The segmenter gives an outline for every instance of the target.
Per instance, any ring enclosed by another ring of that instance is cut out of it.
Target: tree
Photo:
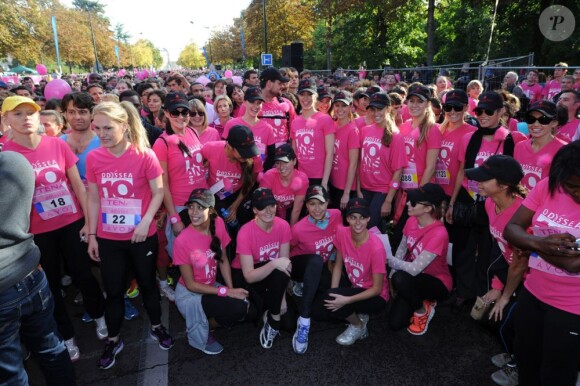
[[[188,68],[197,68],[205,66],[206,62],[205,58],[202,53],[199,47],[194,43],[190,43],[182,50],[177,61],[177,64],[183,67]]]

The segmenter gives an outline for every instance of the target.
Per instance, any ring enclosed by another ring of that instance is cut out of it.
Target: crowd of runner
[[[489,325],[499,335],[504,351],[491,359],[499,369],[491,377],[499,385],[576,385],[580,354],[580,71],[558,62],[549,81],[542,85],[534,68],[521,77],[510,71],[497,91],[476,80],[453,81],[443,74],[427,85],[387,71],[372,79],[324,77],[290,68],[245,71],[241,85],[217,73],[167,72],[142,80],[95,73],[68,79],[73,90],[61,99],[45,99],[42,85],[25,76],[19,86],[0,83],[2,154],[20,153],[34,172],[29,231],[40,251],[39,263],[54,299],[53,315],[59,337],[49,351],[38,342],[39,330],[21,333],[23,344],[40,361],[77,361],[81,355],[61,287],[72,282],[79,292],[76,301],[85,307],[84,323],[95,323],[97,338],[105,341],[98,368],[110,369],[123,349],[122,321],[134,318],[138,312],[129,299],[140,296],[151,324],[150,335],[164,351],[172,348],[175,340],[161,322],[161,296],[174,303],[186,322],[188,344],[212,356],[224,350],[213,334],[215,328],[259,320],[262,327],[256,334],[263,348],[271,349],[280,329],[293,328],[293,351],[306,354],[311,323],[326,321],[346,321],[349,327],[335,339],[339,345],[350,345],[368,336],[369,316],[388,309],[388,326],[417,336],[426,334],[438,304],[449,303],[454,311],[470,310],[473,318]],[[10,344],[11,368],[0,370],[0,383],[24,377],[20,344]],[[31,280],[41,274],[34,268],[23,281]],[[169,267],[179,268],[174,278]]]

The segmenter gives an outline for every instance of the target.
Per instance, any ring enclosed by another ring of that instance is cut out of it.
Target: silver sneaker
[[[166,297],[170,302],[175,302],[175,291],[169,286],[165,286],[167,287],[160,287],[160,291],[162,296]]]
[[[293,281],[292,291],[294,295],[298,297],[302,297],[303,295],[303,283],[301,282],[295,282]]]
[[[271,327],[268,322],[267,317],[268,311],[266,311],[263,316],[264,324],[261,330],[260,335],[260,342],[263,348],[267,349],[271,348],[274,340],[279,333],[279,331]]]
[[[101,317],[96,319],[95,318],[96,329],[96,333],[99,340],[102,340],[108,337],[108,331],[104,316]]]
[[[510,354],[506,353],[501,353],[496,355],[495,355],[491,358],[491,362],[497,367],[501,369],[502,368],[513,361],[513,357]]]
[[[367,328],[364,323],[362,327],[358,328],[349,323],[349,325],[346,330],[336,338],[336,342],[341,345],[352,345],[358,340],[366,338],[368,336],[368,332]]]
[[[370,318],[368,314],[364,314],[360,313],[362,314],[357,314],[358,318],[360,319],[364,326],[366,328]]]
[[[79,360],[80,358],[80,351],[76,343],[74,338],[70,338],[72,339],[65,340],[64,342],[70,357],[71,362],[75,362]]]
[[[503,386],[516,386],[519,384],[518,369],[517,367],[504,366],[503,368],[495,372],[491,375],[491,379],[497,384]]]

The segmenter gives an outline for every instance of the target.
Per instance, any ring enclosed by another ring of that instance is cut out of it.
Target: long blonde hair
[[[393,135],[399,131],[395,123],[389,110],[391,105],[385,107],[385,119],[379,124],[376,125],[384,129],[384,131],[381,140],[382,144],[389,147],[392,141]]]
[[[101,102],[93,108],[93,117],[96,115],[101,114],[118,123],[128,125],[128,140],[134,147],[138,153],[143,153],[146,149],[150,147],[146,131],[141,122],[139,114],[134,106],[130,102],[124,101],[119,103],[111,102]]]
[[[431,101],[427,101],[428,104],[425,110],[425,113],[419,124],[420,134],[416,146],[421,146],[422,142],[426,140],[428,134],[431,128],[435,125],[436,121],[435,116],[431,108]]]

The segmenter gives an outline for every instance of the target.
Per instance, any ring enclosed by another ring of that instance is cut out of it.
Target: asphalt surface
[[[215,336],[225,349],[221,354],[214,356],[207,355],[189,346],[185,333],[185,324],[175,305],[162,298],[164,323],[177,342],[171,350],[162,352],[148,334],[149,322],[141,304],[141,296],[131,300],[141,313],[135,320],[123,322],[122,333],[126,348],[117,356],[117,364],[109,370],[100,370],[95,366],[104,346],[103,342],[97,340],[93,323],[84,325],[81,320],[84,308],[73,303],[76,291],[69,286],[66,299],[75,325],[77,343],[81,351],[81,359],[74,365],[79,385],[273,385],[447,385],[493,385],[489,375],[497,370],[490,361],[490,357],[502,351],[499,341],[494,335],[471,320],[467,310],[455,315],[449,307],[439,306],[426,334],[422,336],[412,336],[405,330],[393,333],[387,326],[388,311],[372,317],[368,325],[369,337],[348,347],[339,346],[334,340],[344,329],[346,325],[313,322],[309,338],[309,348],[305,355],[296,355],[291,347],[292,333],[283,331],[270,350],[263,349],[259,342],[260,327],[251,323],[242,324],[229,329],[216,329]],[[44,385],[44,380],[33,358],[25,362],[31,385]]]

